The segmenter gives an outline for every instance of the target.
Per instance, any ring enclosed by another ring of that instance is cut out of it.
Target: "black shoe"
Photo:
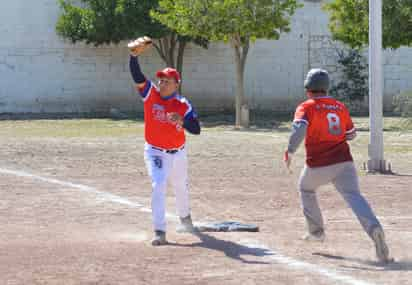
[[[166,233],[164,231],[156,230],[155,233],[155,235],[152,241],[152,245],[155,246],[166,245],[167,243],[166,237]]]

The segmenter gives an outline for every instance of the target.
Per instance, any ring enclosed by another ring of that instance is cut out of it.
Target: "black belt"
[[[152,146],[151,147],[151,148],[157,150],[170,154],[174,154],[184,149],[184,146],[180,147],[182,148],[176,149],[165,149],[159,148]]]

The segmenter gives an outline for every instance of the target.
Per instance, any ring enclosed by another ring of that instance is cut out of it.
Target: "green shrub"
[[[368,95],[369,90],[368,85],[368,66],[365,58],[359,50],[353,49],[348,50],[338,50],[338,71],[342,74],[341,78],[338,83],[333,84],[330,90],[330,95],[346,104],[350,110],[358,113],[364,111],[363,109],[368,106],[365,104],[365,99]]]
[[[412,118],[412,91],[408,91],[408,92],[401,93],[393,98],[393,102],[394,110],[395,114],[405,117]]]

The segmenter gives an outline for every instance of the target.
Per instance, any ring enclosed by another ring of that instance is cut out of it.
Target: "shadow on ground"
[[[361,265],[341,265],[342,268],[356,269],[360,270],[375,271],[412,271],[412,261],[408,260],[396,260],[393,262],[386,264],[377,261],[367,260],[362,259],[337,255],[330,254],[322,252],[315,252],[311,255],[319,256],[328,259],[348,261],[360,264]]]
[[[172,246],[183,247],[190,247],[188,248],[198,247],[217,251],[222,252],[228,257],[248,264],[271,264],[271,262],[267,262],[254,260],[248,260],[243,257],[244,256],[262,257],[274,254],[270,250],[263,248],[257,247],[247,246],[234,242],[226,240],[219,239],[211,235],[199,232],[193,235],[199,237],[200,241],[195,243],[189,244],[168,243]]]

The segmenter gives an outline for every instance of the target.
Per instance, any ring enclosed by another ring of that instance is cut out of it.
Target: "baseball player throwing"
[[[177,210],[181,223],[180,231],[193,232],[194,230],[190,213],[188,188],[187,157],[185,146],[185,129],[193,134],[200,134],[200,126],[195,112],[189,101],[178,94],[178,88],[181,80],[179,72],[172,68],[166,68],[157,72],[158,87],[143,75],[138,62],[138,55],[151,46],[152,40],[147,37],[142,37],[128,44],[130,51],[130,72],[144,103],[145,139],[145,161],[152,183],[152,215],[155,235],[151,245],[155,246],[167,244],[166,235],[165,204],[166,188],[168,181],[175,190]]]
[[[329,78],[327,71],[320,69],[311,69],[307,75],[304,85],[308,99],[297,107],[295,114],[288,146],[284,158],[285,165],[290,168],[292,156],[305,138],[306,158],[306,164],[301,173],[298,184],[303,211],[307,223],[308,233],[303,239],[314,241],[323,241],[325,237],[323,219],[318,203],[315,190],[320,186],[332,182],[336,188],[351,208],[366,232],[371,238],[375,244],[377,258],[382,262],[386,263],[392,260],[389,256],[389,251],[385,241],[384,232],[380,224],[368,203],[360,192],[357,174],[347,141],[355,138],[356,132],[347,108],[344,104],[328,96]]]

